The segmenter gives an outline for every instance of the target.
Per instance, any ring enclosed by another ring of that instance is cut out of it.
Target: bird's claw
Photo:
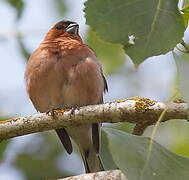
[[[57,109],[52,109],[47,111],[46,114],[50,116],[55,116],[58,109],[59,110],[61,109],[59,108],[55,108]]]
[[[54,116],[58,113],[56,112],[63,110],[59,108],[55,108],[57,109],[52,109],[46,112],[47,115],[52,116]],[[75,113],[76,108],[78,110],[81,108],[79,107],[72,107],[71,110],[71,115],[74,115]],[[65,112],[67,110],[68,111],[71,109],[64,109]]]
[[[71,115],[74,115],[75,113],[76,108],[78,110],[81,108],[77,106],[78,107],[72,107],[71,110]]]

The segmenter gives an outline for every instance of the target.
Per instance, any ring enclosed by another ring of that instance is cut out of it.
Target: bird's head
[[[80,38],[79,35],[79,26],[76,22],[68,21],[61,21],[57,23],[50,29],[50,30],[47,34],[45,38],[46,39],[52,39],[56,38],[60,36],[66,36],[76,38]]]

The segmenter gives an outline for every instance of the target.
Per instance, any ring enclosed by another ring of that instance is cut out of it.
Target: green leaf
[[[10,5],[16,9],[17,15],[17,20],[20,19],[21,16],[23,11],[24,5],[24,4],[23,0],[6,0]]]
[[[0,142],[0,163],[2,161],[4,157],[4,153],[9,143],[9,141],[8,140]]]
[[[103,130],[102,132],[102,143],[101,154],[100,152],[103,161],[103,165],[106,171],[107,170],[112,169],[116,169],[118,168],[114,161],[113,161],[112,157],[108,148],[109,148],[108,145],[108,140],[107,135]]]
[[[113,73],[117,70],[122,66],[126,59],[126,58],[123,51],[121,46],[117,44],[113,44],[111,43],[105,42],[98,37],[93,31],[89,30],[88,32],[87,43],[95,52],[98,58],[102,63],[104,68],[103,68],[107,74],[109,74]]]
[[[189,5],[185,7],[180,11],[184,13],[189,13]]]
[[[184,22],[186,28],[188,26],[189,14],[189,13],[187,12],[183,14],[182,15]]]
[[[115,0],[88,0],[85,4],[85,10],[86,20],[87,24],[91,26],[103,40],[115,43],[119,43],[123,45],[126,52],[133,60],[135,64],[139,64],[143,62],[146,58],[156,55],[164,54],[173,49],[176,44],[180,42],[184,32],[185,28],[183,20],[178,10],[177,3],[179,2],[175,0]],[[129,40],[129,36],[135,36],[133,44]]]
[[[184,156],[189,157],[189,138],[188,134],[189,130],[189,126],[187,125],[185,121],[174,120],[170,120],[172,121],[167,122],[165,126],[165,128],[168,128],[173,140],[174,141],[168,143],[171,144],[171,150],[172,150],[176,153]]]
[[[182,10],[181,9],[183,19],[184,21],[185,27],[189,26],[188,25],[189,15],[189,6],[184,7]]]
[[[134,136],[121,131],[109,128],[102,128],[106,134],[108,138],[108,142],[109,150],[114,161],[117,165],[126,175],[128,179],[135,180],[179,180],[177,179],[188,180],[189,178],[189,159],[183,157],[171,152],[159,144],[153,141],[151,151],[149,151],[150,139],[146,137]]]

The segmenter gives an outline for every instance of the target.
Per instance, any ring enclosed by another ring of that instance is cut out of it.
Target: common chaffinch
[[[27,92],[35,108],[40,112],[47,112],[59,108],[74,108],[87,105],[91,105],[103,103],[103,92],[107,91],[108,89],[107,83],[102,72],[102,68],[93,50],[84,44],[79,34],[79,26],[77,23],[69,21],[60,21],[52,27],[45,37],[45,38],[39,46],[33,53],[29,59],[26,69],[25,76]],[[79,148],[84,164],[86,172],[94,172],[103,170],[103,166],[99,155],[100,147],[100,124],[95,123],[91,124],[56,129],[56,131],[67,152],[71,154],[73,150],[71,140],[70,142],[70,137],[75,141]]]

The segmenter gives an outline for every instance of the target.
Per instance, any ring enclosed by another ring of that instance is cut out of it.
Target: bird
[[[49,112],[58,109],[77,108],[82,106],[99,104],[103,104],[103,94],[108,91],[108,87],[107,82],[103,73],[102,67],[94,51],[87,45],[83,41],[79,34],[79,25],[75,22],[67,20],[62,20],[54,25],[49,31],[39,46],[31,55],[26,66],[25,75],[26,89],[30,99],[36,110],[42,113],[45,112]],[[104,170],[102,162],[99,154],[101,145],[101,124],[97,123],[90,123],[88,124],[56,129],[56,132],[68,154],[73,152],[72,142],[70,138],[77,144],[82,158],[86,173],[93,172],[102,171]]]

